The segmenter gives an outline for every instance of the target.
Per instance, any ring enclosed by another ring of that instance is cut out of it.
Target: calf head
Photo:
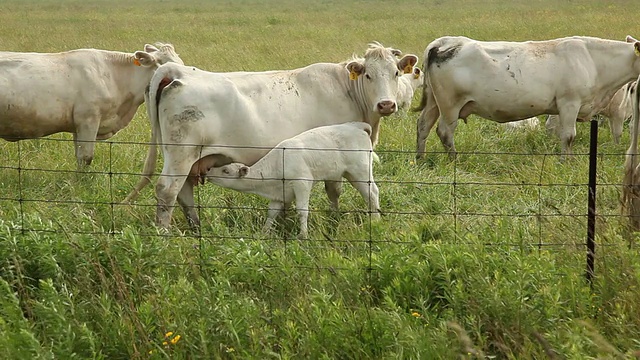
[[[183,61],[175,51],[173,45],[169,44],[156,43],[156,46],[148,44],[145,45],[144,51],[136,51],[134,54],[134,63],[137,65],[147,67],[156,66],[156,67],[169,62],[173,62],[184,65]]]
[[[250,171],[250,168],[244,164],[240,163],[233,163],[218,167],[213,167],[207,172],[206,177],[210,182],[215,183],[221,183],[225,181],[230,180],[238,179],[247,177]]]
[[[346,68],[349,72],[350,79],[357,82],[356,89],[360,98],[365,102],[364,106],[370,111],[380,116],[385,116],[393,114],[397,110],[396,95],[396,90],[398,87],[398,79],[402,72],[407,73],[411,73],[414,65],[418,62],[417,56],[411,54],[405,55],[399,59],[395,57],[402,53],[398,50],[384,47],[378,43],[371,43],[363,58],[354,59],[346,64]]]

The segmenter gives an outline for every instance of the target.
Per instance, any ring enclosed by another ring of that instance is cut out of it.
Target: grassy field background
[[[289,240],[298,230],[291,216],[274,239],[259,238],[258,232],[265,216],[266,200],[205,184],[196,193],[202,223],[202,237],[189,233],[181,211],[174,212],[174,228],[159,233],[153,225],[155,206],[153,187],[147,187],[135,205],[120,205],[139,177],[151,132],[143,105],[132,123],[109,141],[97,144],[95,160],[87,173],[76,173],[70,133],[16,143],[0,142],[0,359],[272,358],[415,359],[492,358],[535,359],[635,358],[640,350],[640,264],[635,235],[627,233],[618,215],[623,159],[630,138],[626,131],[621,144],[614,144],[608,129],[600,128],[596,278],[592,289],[584,280],[589,130],[587,124],[578,124],[574,160],[559,163],[557,140],[542,129],[510,133],[494,123],[474,117],[457,128],[456,145],[462,155],[450,163],[434,133],[428,140],[426,161],[414,162],[416,113],[401,114],[383,120],[375,174],[385,215],[380,223],[369,223],[361,198],[349,187],[342,197],[340,217],[327,215],[328,203],[319,185],[311,201],[310,240]],[[290,69],[321,61],[340,62],[363,52],[372,40],[420,56],[429,42],[443,35],[463,35],[482,40],[539,40],[576,34],[623,40],[626,35],[640,36],[635,14],[640,9],[635,1],[410,1],[252,0],[202,1],[9,1],[1,0],[0,51],[54,52],[87,47],[133,52],[154,41],[172,42],[186,64],[213,71]]]

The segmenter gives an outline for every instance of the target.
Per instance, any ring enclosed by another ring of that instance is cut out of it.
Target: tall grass
[[[0,359],[53,358],[129,359],[134,358],[479,358],[483,356],[518,359],[563,358],[631,358],[640,346],[640,264],[635,235],[626,233],[619,217],[619,187],[628,133],[620,145],[614,144],[608,131],[600,129],[596,278],[592,289],[584,280],[588,128],[579,123],[574,160],[559,163],[557,141],[541,130],[507,134],[499,125],[474,117],[457,129],[458,160],[449,162],[436,136],[429,137],[427,160],[414,162],[416,113],[384,118],[378,153],[383,161],[373,169],[381,192],[382,222],[372,224],[363,212],[364,204],[354,190],[345,187],[340,216],[327,215],[328,203],[319,186],[311,199],[310,241],[293,241],[298,226],[291,215],[272,239],[257,234],[265,216],[266,200],[207,185],[196,188],[203,224],[201,237],[189,233],[183,215],[176,211],[173,229],[162,233],[153,226],[155,198],[150,185],[133,206],[119,204],[138,179],[150,134],[143,105],[130,125],[107,142],[99,143],[90,171],[76,174],[70,134],[16,143],[0,143]],[[186,63],[211,71],[287,69],[322,61],[341,61],[363,52],[372,40],[421,56],[428,42],[442,35],[466,35],[477,39],[520,40],[585,35],[622,39],[628,34],[640,36],[640,29],[630,16],[636,4],[632,1],[398,1],[149,1],[31,1],[0,1],[0,46],[1,50],[49,52],[85,47],[134,51],[156,41],[172,42]]]

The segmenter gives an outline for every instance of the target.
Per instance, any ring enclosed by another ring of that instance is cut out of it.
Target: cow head
[[[381,116],[385,116],[393,114],[397,110],[396,95],[396,90],[398,87],[398,78],[403,73],[411,73],[414,65],[417,63],[418,59],[415,55],[409,54],[397,60],[397,57],[402,53],[398,50],[384,47],[378,43],[372,43],[365,54],[364,58],[356,58],[346,64],[346,68],[349,72],[350,79],[357,82],[356,91],[359,99],[363,100],[367,109]]]
[[[150,67],[154,66],[156,67],[169,62],[173,62],[184,65],[178,54],[175,51],[173,45],[169,44],[156,43],[156,46],[148,44],[145,45],[144,51],[136,51],[134,54],[134,63],[139,66]]]

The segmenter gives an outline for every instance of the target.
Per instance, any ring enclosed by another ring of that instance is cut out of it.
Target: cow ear
[[[638,41],[637,40],[634,44],[634,50],[636,55],[639,56],[640,56],[640,42]]]
[[[150,44],[145,44],[144,50],[146,51],[144,52],[150,53],[155,52],[160,50],[154,46]]]
[[[401,70],[406,74],[412,73],[414,65],[416,64],[418,60],[417,56],[410,54],[403,56],[398,62],[397,67]]]
[[[351,80],[355,80],[357,79],[359,75],[363,74],[365,68],[363,64],[357,61],[352,61],[346,65],[347,70],[349,70],[349,76]]]
[[[626,38],[626,42],[629,43],[634,43],[638,41],[639,40],[637,40],[631,36],[629,35],[627,35]]]
[[[134,54],[134,64],[141,66],[148,67],[153,65],[156,64],[156,60],[154,56],[146,52],[142,51],[136,51]]]
[[[248,166],[241,166],[239,170],[239,177],[242,178],[247,176],[250,170]]]

